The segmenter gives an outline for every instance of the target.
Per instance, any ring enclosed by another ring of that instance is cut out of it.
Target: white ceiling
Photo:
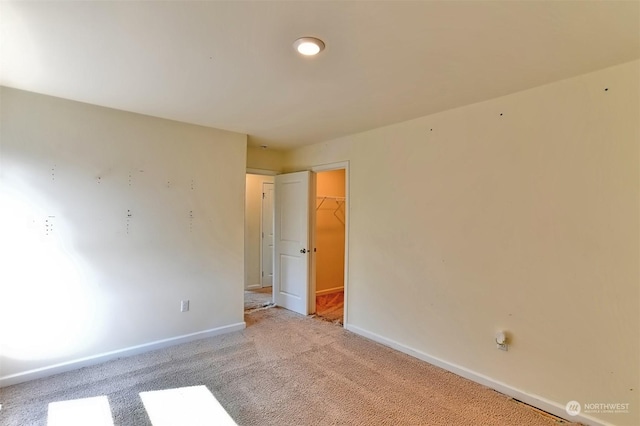
[[[640,58],[640,1],[540,1],[532,2],[468,1],[361,2],[329,1],[102,2],[84,1],[80,2],[1,2],[0,7],[1,64],[0,81],[3,85],[119,109],[245,133],[250,136],[250,145],[266,145],[278,149],[314,143],[484,100]],[[325,41],[327,48],[315,58],[300,57],[292,48],[293,41],[302,36],[315,36]]]

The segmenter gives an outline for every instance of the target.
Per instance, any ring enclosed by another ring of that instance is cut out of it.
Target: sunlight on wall
[[[188,425],[200,425],[233,426],[237,425],[211,392],[204,386],[193,386],[180,388],[139,393],[153,426]]]
[[[2,23],[0,27],[0,36],[5,42],[3,45],[3,85],[13,85],[10,83],[16,83],[16,78],[24,85],[37,84],[41,79],[44,69],[42,65],[42,54],[34,40],[33,29],[29,28],[29,24],[22,18],[21,13],[16,7],[7,2],[3,2],[2,7],[3,16]]]
[[[97,298],[83,275],[81,262],[65,249],[62,238],[64,227],[63,221],[55,222],[58,218],[46,216],[42,207],[36,206],[22,195],[10,192],[6,189],[0,189],[0,352],[5,357],[21,359],[36,359],[51,358],[71,353],[82,347],[90,341],[97,322],[98,312]]]
[[[96,397],[49,403],[48,411],[47,426],[113,426],[114,424],[107,396]]]

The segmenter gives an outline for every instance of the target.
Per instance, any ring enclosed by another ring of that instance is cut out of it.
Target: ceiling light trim
[[[325,47],[325,43],[320,39],[313,37],[301,37],[296,40],[293,44],[296,51],[302,55],[307,56],[313,56],[323,51]]]

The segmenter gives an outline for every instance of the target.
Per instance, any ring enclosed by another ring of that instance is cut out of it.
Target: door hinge
[[[265,198],[265,194],[263,191],[262,196],[263,200]]]
[[[262,271],[262,277],[264,277],[264,271]]]
[[[264,232],[262,232],[262,237],[264,240]]]

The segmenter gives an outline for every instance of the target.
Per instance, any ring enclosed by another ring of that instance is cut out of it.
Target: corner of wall
[[[253,169],[277,172],[282,172],[284,164],[285,151],[269,149],[264,149],[257,147],[247,146],[247,152],[246,156],[247,160],[246,169]]]

